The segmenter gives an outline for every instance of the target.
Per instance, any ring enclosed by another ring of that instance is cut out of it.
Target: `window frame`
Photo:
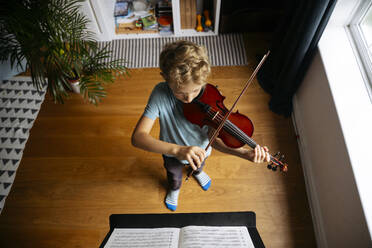
[[[356,6],[353,11],[350,19],[347,25],[345,25],[346,32],[351,42],[353,50],[359,66],[371,103],[372,103],[372,53],[368,51],[368,48],[361,29],[360,24],[362,20],[367,13],[372,7],[372,1],[365,0],[361,0]],[[371,57],[367,55],[370,53]]]

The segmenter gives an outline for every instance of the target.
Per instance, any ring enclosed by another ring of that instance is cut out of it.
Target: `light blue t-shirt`
[[[197,125],[193,124],[186,119],[183,114],[183,103],[174,96],[171,90],[166,82],[163,82],[156,85],[153,90],[144,111],[144,116],[154,120],[159,117],[160,125],[160,140],[170,143],[172,143],[184,146],[198,146],[205,149],[209,142],[208,133],[208,126],[204,125],[202,129]],[[211,152],[211,147],[209,147],[206,155],[209,156]],[[181,163],[187,164],[188,160],[182,160]]]

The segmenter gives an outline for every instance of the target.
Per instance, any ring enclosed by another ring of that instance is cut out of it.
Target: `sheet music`
[[[106,244],[103,248],[167,248],[177,248],[179,240],[179,234],[180,230],[177,228],[148,228],[144,229],[130,228],[115,228]]]
[[[208,248],[222,247],[225,248],[254,248],[254,246],[248,231],[245,226],[217,226],[219,227],[211,226],[188,226],[181,229],[180,238],[180,247],[185,248],[201,248],[199,247]]]

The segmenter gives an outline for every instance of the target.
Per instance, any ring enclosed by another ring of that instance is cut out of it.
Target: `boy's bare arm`
[[[192,168],[195,170],[200,167],[205,158],[205,152],[202,148],[195,146],[182,146],[162,141],[151,136],[150,132],[155,122],[155,121],[143,115],[138,122],[133,132],[131,139],[132,145],[138,148],[148,151],[156,153],[165,154],[174,156],[180,160],[187,160]]]
[[[155,121],[143,115],[138,122],[133,132],[131,139],[133,146],[143,149],[147,151],[158,153],[172,155],[174,156],[176,152],[177,146],[176,144],[167,143],[157,139],[153,138],[150,134],[150,132],[155,122]]]

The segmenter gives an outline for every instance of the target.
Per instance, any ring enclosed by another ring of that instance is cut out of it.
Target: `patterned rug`
[[[117,59],[124,58],[129,62],[128,68],[150,68],[159,67],[159,56],[162,49],[165,44],[179,40],[188,40],[206,47],[208,51],[209,58],[212,66],[232,66],[247,65],[248,62],[244,44],[243,34],[233,33],[231,34],[223,34],[216,36],[175,37],[153,38],[128,39],[114,40],[112,41],[99,43],[100,47],[108,46],[109,49],[113,51],[113,58]]]
[[[45,96],[45,88],[40,92],[32,86],[31,78],[25,77],[17,77],[9,80],[3,80],[0,86],[0,164],[0,214],[4,206],[6,198],[9,193],[15,178],[16,172],[22,158],[23,152],[28,139],[30,130],[37,116]]]

